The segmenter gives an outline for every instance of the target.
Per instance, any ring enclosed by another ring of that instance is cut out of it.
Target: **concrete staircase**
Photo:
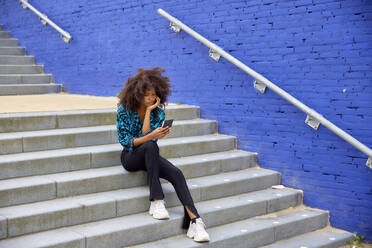
[[[12,95],[33,94],[56,93],[61,92],[62,85],[58,84],[54,84],[52,74],[45,74],[43,65],[35,65],[35,57],[26,55],[25,48],[18,46],[18,40],[11,37],[10,33],[3,31],[3,25],[0,24],[0,95]]]
[[[121,146],[116,139],[116,109],[28,113],[0,114],[0,248],[47,247],[195,247],[203,246],[220,247],[339,247],[353,236],[349,233],[329,227],[329,212],[306,207],[302,203],[302,191],[290,188],[276,189],[271,186],[280,184],[280,176],[278,172],[258,167],[256,162],[257,154],[236,149],[236,137],[217,134],[217,121],[199,119],[199,107],[190,105],[168,105],[166,111],[167,119],[176,119],[171,133],[163,139],[158,140],[161,154],[183,171],[197,208],[206,225],[211,238],[209,243],[198,243],[186,237],[186,232],[181,227],[183,208],[171,184],[161,178],[166,205],[170,215],[169,220],[155,220],[148,213],[150,203],[148,199],[149,192],[145,171],[126,172],[120,163]]]

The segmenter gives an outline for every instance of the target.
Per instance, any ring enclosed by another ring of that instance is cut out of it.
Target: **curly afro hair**
[[[160,98],[160,107],[164,109],[168,98],[171,92],[170,90],[171,86],[169,78],[160,74],[166,70],[163,68],[155,67],[151,69],[138,68],[136,75],[127,79],[125,86],[118,95],[119,101],[117,105],[118,107],[121,103],[125,107],[133,112],[137,111],[140,106],[142,100],[147,90],[153,89],[158,97]]]

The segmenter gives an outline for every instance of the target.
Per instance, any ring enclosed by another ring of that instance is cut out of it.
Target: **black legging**
[[[151,140],[133,148],[135,149],[131,152],[123,150],[121,154],[121,162],[125,170],[132,172],[140,170],[148,171],[148,181],[150,192],[149,200],[159,200],[164,199],[164,196],[159,177],[165,179],[171,183],[174,187],[178,197],[184,206],[184,216],[182,226],[183,229],[188,229],[190,222],[190,217],[187,212],[185,206],[198,218],[200,217],[195,207],[184,176],[181,170],[164,158],[159,155],[159,148],[156,142]]]

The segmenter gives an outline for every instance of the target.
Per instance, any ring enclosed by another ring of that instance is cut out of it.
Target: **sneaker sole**
[[[210,238],[206,237],[203,238],[198,240],[194,238],[194,236],[187,234],[187,238],[188,237],[192,239],[197,242],[203,242],[210,241]]]
[[[169,214],[165,216],[161,217],[156,217],[152,214],[154,213],[149,213],[153,218],[158,219],[169,219]]]

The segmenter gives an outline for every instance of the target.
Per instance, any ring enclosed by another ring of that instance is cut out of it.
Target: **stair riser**
[[[171,146],[169,146],[165,149],[161,151],[161,155],[164,157],[179,157],[209,153],[214,152],[225,151],[235,149],[235,138],[230,138],[232,139],[223,140],[209,141],[211,140],[196,143],[191,145],[185,146],[183,145],[185,144],[175,144]]]
[[[118,143],[116,128],[108,128],[108,131],[98,131],[70,134],[58,134],[46,136],[34,137],[21,137],[13,138],[13,134],[8,137],[0,137],[0,155],[11,154],[15,153],[50,150],[55,149],[79,147],[86,146],[107,144]],[[217,125],[215,121],[208,123],[203,123],[188,125],[174,125],[171,132],[163,138],[166,139],[176,137],[181,137],[203,135],[212,134],[216,132]]]
[[[21,66],[12,65],[8,66],[0,65],[0,74],[39,74],[44,72],[43,67],[43,66],[36,65],[32,66]]]
[[[186,108],[167,108],[167,106],[165,111],[166,117],[166,119],[183,120],[187,120],[191,119],[200,118],[200,107],[198,106],[190,106]]]
[[[53,93],[57,93],[61,92],[61,85],[54,84],[39,86],[41,85],[29,85],[25,86],[9,85],[1,85],[0,83],[0,95],[10,95],[31,94],[40,94]]]
[[[0,31],[0,37],[1,39],[6,38],[11,38],[11,36],[9,32],[4,31]]]
[[[48,158],[42,159],[32,159],[24,161],[16,161],[12,162],[0,161],[0,179],[6,179],[18,177],[39,175],[76,170],[88,169],[92,166],[100,167],[96,165],[93,159],[97,156],[92,154],[92,163],[91,160],[91,156],[89,153],[77,154],[72,153],[59,157]],[[120,154],[117,151],[116,154]]]
[[[11,132],[29,131],[62,128],[85,127],[89,126],[108,125],[116,123],[116,109],[111,111],[106,111],[103,113],[91,113],[84,111],[71,112],[67,111],[63,112],[47,113],[6,114],[0,114],[0,133]],[[198,118],[198,109],[194,108],[185,108],[176,110],[172,109],[165,109],[166,119],[182,120],[186,120]]]
[[[0,47],[0,55],[25,55],[25,48],[16,47],[12,48],[14,47],[8,47],[6,48]]]
[[[35,60],[34,57],[23,57],[5,56],[0,56],[0,65],[30,65],[35,64]]]
[[[16,39],[5,39],[1,38],[0,41],[0,47],[14,47],[18,46],[18,40]]]
[[[0,155],[27,152],[50,150],[57,149],[77,147],[96,145],[111,144],[117,142],[117,138],[114,133],[110,130],[106,131],[102,131],[91,133],[66,134],[64,135],[56,135],[37,137],[29,137],[13,139],[0,139],[0,149],[1,147]]]
[[[61,112],[47,113],[40,113],[0,114],[0,133],[13,132],[30,131],[51,129],[62,128],[83,127],[103,125],[109,125],[115,123],[116,119],[116,116],[113,111],[105,111],[94,113],[87,113],[81,112],[77,113],[73,113],[66,111],[65,113]]]
[[[74,225],[99,220],[143,212],[147,212],[150,206],[149,201],[148,192],[147,188],[143,193],[135,198],[129,198],[124,197],[120,198],[114,197],[111,199],[107,198],[106,200],[98,199],[93,203],[94,200],[83,206],[76,204],[73,208],[57,212],[52,212],[41,215],[28,216],[23,218],[12,218],[8,219],[9,231],[8,237],[12,237],[28,233],[30,233],[66,226]],[[202,218],[208,218],[213,221],[207,223],[210,226],[220,225],[219,224],[256,216],[273,212],[273,210],[281,210],[290,207],[298,206],[301,202],[301,193],[291,194],[285,197],[268,199],[258,199],[255,203],[242,202],[241,206],[234,208],[235,212],[230,209],[220,209],[220,214],[216,216],[216,212],[204,214]],[[182,205],[173,187],[168,184],[165,188],[169,190],[165,194],[167,208]],[[200,189],[192,189],[191,192],[195,204],[201,201],[198,193]],[[212,198],[202,200],[211,200]]]
[[[53,82],[52,77],[51,75],[29,75],[25,76],[19,75],[0,75],[0,85],[3,84],[49,84]]]
[[[295,246],[300,243],[302,247],[323,248],[332,248],[347,247],[348,240],[353,239],[353,234],[338,229],[334,229],[327,227],[325,228],[294,237],[289,239],[283,240],[267,246],[261,248],[286,248]]]

